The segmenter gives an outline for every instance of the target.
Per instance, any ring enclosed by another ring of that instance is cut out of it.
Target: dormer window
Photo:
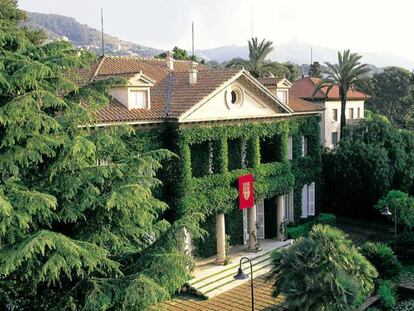
[[[146,76],[141,72],[140,72],[135,75],[129,79],[127,86],[118,86],[111,89],[111,95],[120,103],[125,106],[128,110],[137,109],[151,109],[151,99],[150,95],[151,87],[154,85],[155,81],[150,78]]]
[[[130,91],[131,96],[130,101],[131,99],[131,105],[130,109],[144,109],[148,108],[148,90],[132,89]]]
[[[288,90],[284,89],[286,90],[277,90],[277,98],[284,104],[288,104]]]

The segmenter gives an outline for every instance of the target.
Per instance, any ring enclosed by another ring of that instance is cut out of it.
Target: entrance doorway
[[[276,197],[272,197],[272,198],[264,200],[264,229],[265,227],[264,237],[267,239],[272,239],[277,237],[277,201]]]

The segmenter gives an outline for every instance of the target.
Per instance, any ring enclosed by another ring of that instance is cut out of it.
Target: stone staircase
[[[188,283],[188,287],[191,292],[206,299],[213,297],[240,285],[246,282],[250,281],[250,265],[247,260],[243,261],[242,266],[244,273],[249,275],[249,278],[244,280],[238,280],[234,279],[234,275],[237,273],[241,256],[232,259],[231,263],[225,266],[215,266],[200,272],[192,279]],[[244,255],[252,261],[253,269],[253,277],[255,278],[270,271],[272,266],[271,253],[274,249],[270,249],[255,253],[247,253]],[[289,241],[281,242],[277,248],[286,247],[291,244],[290,239]]]

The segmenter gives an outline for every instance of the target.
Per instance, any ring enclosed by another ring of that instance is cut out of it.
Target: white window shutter
[[[315,214],[315,182],[313,182],[309,185],[308,190],[309,201],[308,204],[309,208],[308,213],[309,215],[314,216]]]
[[[301,138],[302,155],[303,157],[305,154],[305,138],[303,135]]]
[[[308,214],[307,215],[308,209],[308,186],[306,185],[304,185],[302,189],[302,213],[301,217],[303,218],[307,218]]]
[[[288,139],[288,160],[292,160],[293,158],[293,141],[292,136],[289,136]]]

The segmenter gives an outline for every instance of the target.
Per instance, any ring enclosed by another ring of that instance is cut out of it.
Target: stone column
[[[226,252],[225,231],[225,218],[224,213],[220,213],[216,215],[216,232],[217,250],[217,254],[216,263],[219,264],[223,264],[226,258]]]
[[[184,240],[183,247],[183,252],[188,255],[191,256],[192,254],[192,238],[190,232],[184,226],[183,231],[183,236]]]
[[[284,241],[284,230],[283,226],[284,218],[284,196],[282,195],[277,198],[277,239],[282,241],[283,239]]]
[[[256,217],[256,205],[252,206],[254,207],[248,209],[248,228],[249,238],[248,249],[250,250],[254,250],[256,249],[257,239]]]

